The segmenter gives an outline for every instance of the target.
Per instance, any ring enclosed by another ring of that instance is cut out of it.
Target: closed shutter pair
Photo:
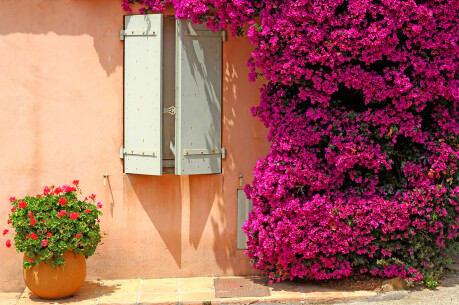
[[[162,175],[163,169],[162,141],[163,129],[162,118],[165,111],[175,115],[175,174],[182,175],[221,173],[221,161],[224,150],[221,146],[221,88],[222,74],[221,68],[223,32],[212,32],[201,24],[193,24],[189,21],[176,20],[175,75],[175,107],[163,109],[163,15],[159,14],[125,16],[125,29],[121,30],[120,37],[124,42],[124,146],[121,151],[121,155],[124,159],[124,172],[133,174]]]

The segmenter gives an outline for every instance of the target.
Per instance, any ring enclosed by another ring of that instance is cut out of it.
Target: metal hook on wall
[[[103,175],[104,179],[104,185],[105,187],[107,183],[107,179],[109,176],[109,174],[107,173]]]

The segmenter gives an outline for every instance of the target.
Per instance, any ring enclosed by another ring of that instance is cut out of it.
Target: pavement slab
[[[11,293],[0,293],[0,305],[58,305],[62,304],[81,305],[135,305],[184,305],[199,304],[203,305],[228,304],[283,304],[294,305],[301,304],[386,305],[421,305],[428,304],[459,305],[459,264],[453,264],[449,266],[450,272],[440,282],[440,286],[434,290],[420,288],[386,292],[382,291],[344,291],[298,281],[276,283],[268,285],[266,279],[260,276],[237,276],[181,278],[106,280],[88,280],[74,296],[56,300],[45,300],[36,296],[26,288],[24,291]],[[265,290],[263,295],[250,294],[250,285]],[[236,294],[229,290],[244,288]],[[219,289],[230,293],[218,294]]]
[[[78,305],[113,305],[117,304],[128,305],[140,304],[145,305],[166,304],[181,305],[202,304],[206,305],[215,304],[251,304],[259,302],[269,302],[276,303],[314,301],[348,301],[363,298],[374,297],[378,293],[371,291],[341,291],[325,288],[315,285],[286,282],[269,285],[263,277],[248,276],[248,277],[229,276],[227,277],[207,277],[152,279],[99,280],[95,281],[86,281],[82,287],[74,296],[56,300],[45,300],[36,296],[26,288],[22,293],[6,293],[0,294],[0,305],[30,305],[34,304],[53,305],[67,304]],[[256,296],[250,294],[250,290],[246,286],[243,294],[227,294],[225,298],[216,293],[216,283],[226,283],[225,289],[231,288],[235,285],[256,285],[257,289],[263,289],[265,294]]]

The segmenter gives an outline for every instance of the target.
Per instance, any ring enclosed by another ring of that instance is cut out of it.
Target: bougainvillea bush
[[[274,280],[298,278],[319,279],[340,278],[358,272],[387,277],[399,276],[416,282],[421,280],[432,286],[448,261],[447,254],[456,244],[459,225],[459,120],[459,41],[459,0],[453,0],[319,0],[250,1],[246,0],[126,1],[123,6],[128,9],[131,2],[143,3],[143,9],[162,10],[165,2],[173,2],[179,18],[192,18],[197,22],[205,20],[210,28],[217,29],[229,24],[233,33],[240,34],[244,23],[250,24],[247,35],[255,48],[247,64],[253,69],[249,77],[253,80],[261,73],[267,81],[263,88],[260,105],[252,110],[270,130],[269,136],[272,146],[267,157],[259,160],[254,171],[255,178],[251,186],[246,187],[247,196],[254,201],[254,209],[244,227],[249,239],[247,253],[256,268],[262,270]],[[205,18],[211,11],[214,16]]]
[[[77,190],[81,193],[78,180],[73,180],[73,186],[65,185],[61,187],[46,186],[41,194],[20,198],[10,197],[12,208],[7,222],[15,229],[11,232],[5,228],[3,235],[14,235],[14,246],[18,252],[26,253],[29,258],[24,261],[24,269],[42,263],[50,263],[54,267],[63,265],[65,261],[63,257],[63,252],[69,250],[87,257],[93,255],[101,239],[99,217],[103,213],[99,210],[103,205],[99,202],[95,202],[96,196],[93,194],[83,200],[77,199]],[[9,238],[6,242],[6,247],[11,247],[12,243]]]

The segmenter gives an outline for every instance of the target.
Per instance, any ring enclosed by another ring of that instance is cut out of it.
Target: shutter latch
[[[173,106],[169,106],[171,107],[165,108],[163,109],[163,113],[172,115],[172,116],[176,114],[177,108],[178,107]]]

